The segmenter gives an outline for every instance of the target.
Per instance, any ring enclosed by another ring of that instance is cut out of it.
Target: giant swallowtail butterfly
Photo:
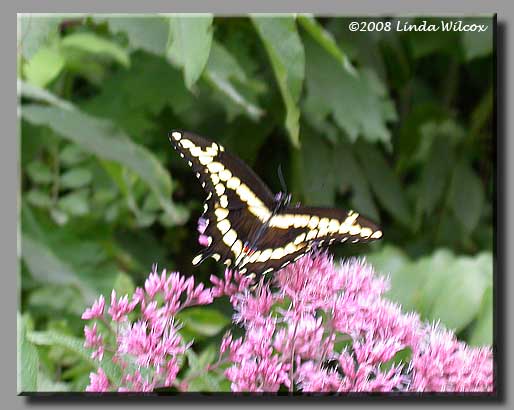
[[[207,192],[207,196],[202,217],[205,221],[206,249],[193,259],[194,266],[211,257],[242,273],[263,274],[277,270],[298,259],[315,247],[329,245],[336,241],[363,242],[379,239],[382,235],[381,230],[373,223],[353,211],[344,211],[340,209],[298,206],[290,207],[290,196],[281,193],[274,196],[266,185],[242,160],[226,151],[221,145],[189,132],[174,130],[169,133],[169,139],[181,157],[185,159]]]

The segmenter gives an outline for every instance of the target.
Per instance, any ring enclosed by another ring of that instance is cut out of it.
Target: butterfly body
[[[296,206],[290,207],[291,196],[281,193],[274,195],[264,183],[242,160],[226,151],[222,145],[192,133],[177,130],[170,132],[169,138],[173,146],[180,156],[186,160],[201,183],[207,194],[202,217],[204,224],[202,230],[208,247],[192,261],[197,265],[210,256],[243,273],[262,274],[277,270],[298,259],[315,247],[328,245],[336,241],[365,242],[379,239],[383,234],[376,225],[353,211],[344,211],[339,209]]]

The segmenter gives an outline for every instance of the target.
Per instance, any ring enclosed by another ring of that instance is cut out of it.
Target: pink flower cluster
[[[454,391],[493,391],[492,353],[490,348],[471,348],[456,340],[455,336],[442,328],[422,323],[416,314],[404,314],[398,305],[382,297],[388,286],[388,280],[376,276],[371,266],[359,260],[351,260],[337,267],[325,252],[315,252],[280,271],[268,282],[261,281],[254,292],[240,288],[240,280],[230,287],[228,275],[225,281],[215,280],[215,295],[228,294],[235,310],[234,321],[244,327],[244,336],[235,340],[229,332],[222,341],[221,354],[227,356],[232,365],[225,372],[233,391],[277,391],[282,388],[291,391],[314,392],[380,392],[403,391],[427,392]],[[394,358],[403,354],[403,361]]]
[[[188,306],[210,304],[213,299],[211,289],[204,289],[203,283],[195,286],[194,278],[185,278],[177,273],[167,274],[165,269],[160,276],[155,267],[142,288],[138,288],[130,299],[127,294],[118,298],[115,291],[112,291],[110,305],[105,314],[105,300],[102,295],[81,317],[86,320],[95,320],[93,326],[85,326],[85,347],[93,349],[91,357],[101,362],[97,373],[90,373],[90,385],[85,389],[90,392],[119,391],[152,391],[155,387],[171,386],[175,381],[179,369],[179,358],[189,346],[184,342],[179,333],[174,318],[179,311]],[[109,380],[102,366],[105,352],[113,352],[109,359],[122,370],[120,380]],[[106,331],[107,335],[100,334],[97,324],[101,324]],[[129,318],[132,313],[139,319],[133,321]]]
[[[315,251],[283,269],[270,278],[261,277],[256,285],[250,277],[226,269],[223,279],[211,275],[212,288],[206,290],[202,284],[195,285],[193,277],[185,278],[177,273],[157,273],[155,267],[142,288],[137,288],[132,297],[118,297],[113,290],[108,309],[102,295],[81,318],[95,321],[92,326],[85,326],[85,346],[92,349],[91,356],[101,363],[97,373],[91,373],[87,391],[150,391],[157,387],[174,386],[182,390],[188,387],[188,380],[177,380],[180,358],[190,346],[182,340],[175,317],[179,311],[189,306],[210,304],[214,298],[228,296],[234,309],[233,324],[242,328],[244,334],[238,338],[229,331],[222,340],[218,362],[206,365],[205,372],[222,372],[231,383],[231,391],[274,392],[280,391],[301,392],[490,392],[494,390],[492,350],[488,347],[471,348],[442,327],[423,323],[417,314],[402,312],[400,306],[383,297],[389,286],[388,279],[376,275],[371,266],[354,258],[337,266],[326,252]],[[111,359],[122,371],[118,380],[109,379],[102,364]]]

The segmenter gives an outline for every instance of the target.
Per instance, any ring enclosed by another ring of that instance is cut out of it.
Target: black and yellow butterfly
[[[207,238],[207,248],[192,260],[195,266],[210,257],[244,273],[264,274],[281,268],[298,259],[315,247],[329,245],[336,241],[365,242],[378,239],[382,236],[382,232],[375,224],[361,216],[356,212],[330,208],[310,207],[289,207],[291,196],[280,193],[274,196],[261,179],[239,158],[227,152],[221,145],[189,132],[174,130],[169,133],[169,138],[173,146],[192,168],[208,195],[205,203],[202,217],[207,225],[204,234]]]

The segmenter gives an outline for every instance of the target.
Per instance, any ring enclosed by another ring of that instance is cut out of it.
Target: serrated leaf
[[[27,80],[30,83],[40,87],[44,87],[49,84],[52,80],[56,78],[64,67],[65,61],[57,47],[41,47],[37,52],[24,67],[24,73]]]
[[[181,67],[184,73],[185,83],[189,89],[196,83],[203,71],[207,63],[209,56],[211,47],[213,31],[212,26],[213,19],[212,15],[207,15],[185,16],[177,15],[170,18],[171,43],[168,48],[167,55],[172,62]]]
[[[258,120],[265,112],[245,96],[237,87],[235,81],[244,84],[247,80],[245,73],[236,60],[223,46],[215,41],[213,41],[211,50],[204,75],[208,82],[226,98],[238,107],[247,115],[254,120]]]
[[[344,52],[340,49],[331,33],[324,28],[316,19],[313,15],[302,14],[298,15],[297,19],[300,24],[319,44],[322,47],[333,57],[352,75],[357,75],[357,72]]]
[[[300,111],[298,106],[298,102],[302,91],[305,74],[305,55],[304,48],[297,30],[294,17],[269,17],[251,16],[252,21],[263,43],[270,60],[286,109],[286,115],[285,124],[291,140],[292,144],[297,147],[300,145],[299,136],[300,124],[299,126]]]
[[[108,352],[105,352],[102,361],[99,362],[91,358],[91,351],[83,346],[84,344],[84,340],[58,332],[52,331],[33,331],[28,333],[27,337],[34,345],[49,346],[59,346],[68,350],[87,362],[95,368],[102,367],[106,375],[113,384],[120,381],[121,373],[120,369],[112,362],[112,354]]]
[[[203,336],[213,336],[217,334],[222,330],[230,323],[230,319],[225,316],[219,311],[213,308],[201,307],[191,307],[177,314],[177,318],[183,325],[185,330],[191,331],[195,334]]]
[[[71,188],[69,189],[81,188],[87,185],[91,182],[92,178],[92,172],[87,168],[74,168],[61,175],[60,180],[60,184],[62,188]]]
[[[470,233],[475,229],[479,221],[482,211],[484,203],[484,194],[481,182],[469,165],[466,160],[459,161],[454,170],[450,188],[449,197],[450,204],[456,218],[462,225],[466,232]]]
[[[18,44],[24,57],[30,59],[34,56],[42,45],[48,42],[50,38],[57,36],[59,25],[63,17],[44,16],[33,14],[25,14],[18,17],[18,25],[19,29],[18,40]]]
[[[38,377],[39,359],[37,349],[27,338],[27,331],[24,317],[23,319],[18,311],[17,315],[17,387],[18,393],[38,392]]]
[[[194,98],[185,86],[181,72],[171,65],[163,58],[139,51],[131,55],[131,69],[120,71],[104,80],[99,94],[89,99],[81,105],[81,109],[92,115],[111,120],[122,128],[126,134],[136,136],[144,135],[151,132],[157,135],[161,130],[156,129],[155,117],[169,105],[174,114],[181,115],[187,113],[192,107],[196,107]]]
[[[338,127],[345,132],[352,143],[360,136],[370,142],[381,141],[389,145],[391,136],[386,124],[396,119],[396,113],[392,102],[387,95],[387,91],[375,74],[369,70],[360,70],[357,77],[350,74],[333,58],[323,49],[309,37],[305,37],[304,42],[306,57],[306,97],[304,105],[304,109],[310,117],[314,116],[319,123],[321,119],[326,120],[329,114],[333,115],[334,120]]]
[[[92,54],[96,54],[106,56],[111,58],[127,68],[130,64],[130,59],[127,51],[115,42],[91,32],[78,32],[69,35],[62,39],[61,46],[66,49],[67,48],[78,50]]]

